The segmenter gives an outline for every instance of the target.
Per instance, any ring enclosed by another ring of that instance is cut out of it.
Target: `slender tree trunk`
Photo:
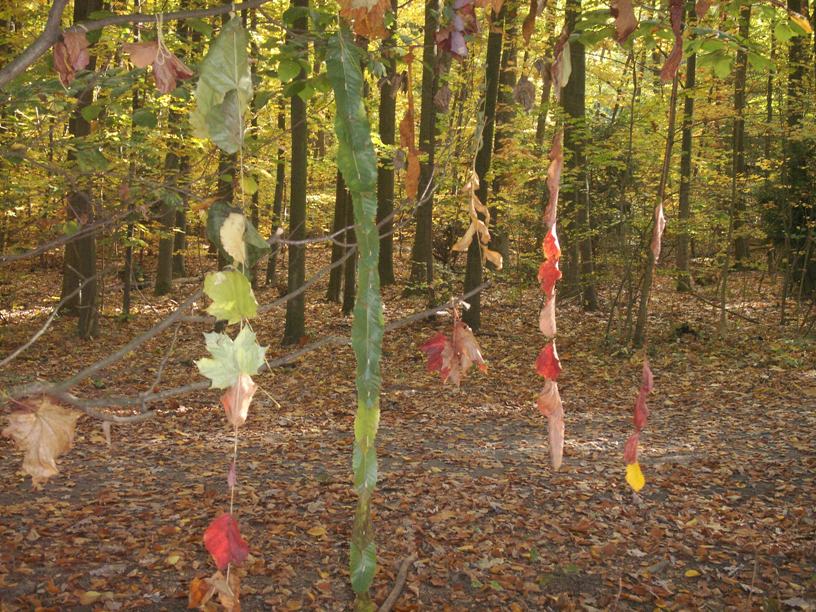
[[[416,211],[416,230],[411,255],[411,273],[410,278],[413,283],[426,283],[431,287],[433,280],[433,255],[432,251],[433,229],[433,179],[436,133],[436,113],[434,98],[437,88],[437,65],[435,35],[438,28],[439,0],[426,0],[425,7],[422,66],[421,111],[420,121],[419,150],[424,157],[421,161],[418,194],[420,201]]]
[[[344,233],[337,234],[346,226],[346,221],[349,196],[341,173],[338,169],[336,177],[335,201],[332,234],[337,235],[332,245],[331,264],[335,264],[342,258],[345,248],[341,243],[345,242]],[[339,303],[340,301],[343,277],[343,265],[337,265],[330,270],[327,294],[327,300]]]
[[[343,296],[342,311],[344,315],[349,315],[353,311],[355,299],[356,285],[356,272],[358,256],[356,245],[356,240],[354,226],[354,219],[352,199],[350,194],[347,191],[344,197],[345,204],[344,209],[344,225],[346,229],[343,236],[343,241],[346,245],[344,250],[347,252],[354,248],[354,253],[346,259],[343,265]]]
[[[543,153],[544,151],[544,144],[547,120],[549,112],[549,102],[551,95],[552,86],[551,71],[552,62],[548,60],[544,62],[542,72],[542,90],[536,126],[536,133],[535,140],[537,149]]]
[[[396,60],[394,55],[397,6],[397,0],[391,0],[394,21],[383,43],[383,55],[386,67],[386,78],[381,81],[380,92],[378,128],[381,141],[385,146],[394,145],[395,135],[396,90],[394,86],[397,75]],[[377,224],[392,215],[394,208],[395,181],[394,176],[393,155],[388,154],[381,157],[378,168],[377,187]],[[395,283],[393,259],[393,220],[387,220],[380,228],[379,272],[382,287]]]
[[[498,97],[502,45],[503,41],[504,22],[507,9],[505,4],[497,14],[491,10],[491,21],[490,32],[488,36],[485,67],[485,91],[484,122],[481,133],[481,144],[475,160],[475,170],[479,178],[480,184],[477,194],[482,203],[487,205],[487,195],[488,187],[486,178],[491,165],[497,101]],[[478,236],[474,236],[467,253],[467,262],[464,283],[464,292],[468,293],[482,284],[482,268],[481,247]],[[463,313],[463,320],[475,331],[479,331],[481,323],[481,297],[479,292],[469,299],[470,308]]]
[[[741,229],[745,221],[745,198],[743,186],[745,167],[745,148],[744,143],[745,127],[744,118],[746,102],[747,52],[746,47],[740,46],[737,51],[735,67],[734,116],[732,142],[732,197],[735,214],[734,221],[734,231],[735,237],[734,244],[736,265],[741,268],[746,263],[749,257],[749,251],[748,238]],[[751,4],[744,4],[740,7],[739,22],[739,35],[744,44],[748,44],[750,30]]]
[[[681,150],[677,246],[677,266],[678,270],[677,285],[677,290],[683,292],[691,291],[691,279],[689,253],[689,243],[691,214],[690,195],[692,168],[692,133],[694,113],[694,101],[696,81],[696,54],[692,53],[687,56],[686,67],[686,79],[684,93],[684,101]],[[687,21],[692,22],[695,9],[695,0],[688,0],[686,9]]]
[[[279,136],[277,151],[275,187],[273,200],[272,219],[273,235],[282,224],[283,200],[285,181],[285,154],[284,139],[286,127],[285,108],[285,101],[281,96],[278,106],[277,125]],[[271,251],[268,259],[266,275],[266,283],[271,285],[275,282],[277,262],[280,246],[277,242],[271,245]]]
[[[592,247],[590,209],[586,152],[585,93],[586,86],[585,49],[582,43],[576,40],[569,43],[572,68],[571,76],[562,93],[562,104],[568,119],[565,127],[564,144],[567,171],[571,183],[565,191],[565,212],[575,211],[577,222],[572,237],[566,231],[568,257],[564,280],[568,283],[579,280],[583,307],[589,311],[597,310],[598,306],[594,275],[594,259]],[[567,26],[572,32],[581,15],[581,0],[568,0],[566,5],[567,17]]]
[[[177,184],[180,165],[179,156],[171,149],[166,153],[165,162],[165,182],[169,187],[161,203],[161,212],[160,219],[162,235],[159,241],[158,257],[154,290],[155,295],[160,296],[169,293],[172,287],[174,236],[174,227],[178,208],[175,203],[176,195],[175,188]],[[177,125],[180,120],[179,114],[171,111],[169,118],[170,126]]]
[[[306,104],[300,96],[294,95],[291,99],[290,115],[291,119],[291,138],[290,213],[289,236],[292,240],[301,240],[305,238],[306,210],[306,197],[308,170],[308,129]],[[301,293],[287,302],[283,345],[297,344],[305,334],[305,294]],[[289,245],[288,285],[286,290],[291,293],[300,288],[305,281],[305,244]],[[293,35],[301,35],[307,33],[308,23],[306,15],[294,21]],[[308,8],[309,0],[291,0],[291,6]],[[309,53],[305,42],[301,42],[304,60]],[[302,68],[298,79],[305,79],[305,72]]]
[[[73,241],[66,246],[64,262],[62,295],[63,299],[72,292],[84,281],[96,276],[96,236],[94,232],[84,237]],[[97,280],[93,278],[87,282],[77,296],[66,301],[63,310],[67,312],[79,312],[78,335],[82,338],[94,337],[98,331]],[[87,192],[80,190],[74,190],[67,196],[67,217],[77,222],[79,228],[93,223],[95,216],[94,205]],[[90,135],[90,123],[82,116],[81,111],[92,102],[93,88],[89,87],[81,93],[69,121],[69,132],[73,138],[82,138]],[[91,13],[101,9],[101,0],[74,0],[73,22],[77,22],[88,18]],[[88,68],[94,70],[96,63],[96,56],[91,56]],[[69,154],[69,159],[75,159],[75,154],[72,150]]]

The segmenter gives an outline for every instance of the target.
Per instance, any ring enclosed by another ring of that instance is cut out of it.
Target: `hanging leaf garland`
[[[611,13],[615,19],[616,35],[616,39],[622,46],[637,27],[637,20],[634,11],[632,0],[612,0],[611,7]]]
[[[85,32],[73,31],[68,31],[63,33],[61,38],[54,46],[53,50],[54,68],[59,75],[61,83],[66,87],[74,80],[76,71],[85,69],[90,62],[89,45]]]
[[[418,192],[420,173],[419,151],[416,145],[415,126],[415,108],[413,90],[413,66],[414,56],[410,49],[404,59],[407,65],[407,79],[406,84],[408,105],[404,116],[399,125],[400,146],[405,147],[407,151],[407,163],[405,183],[406,194],[409,200],[416,200]]]
[[[684,3],[683,0],[671,0],[669,5],[671,26],[674,36],[674,41],[673,46],[661,70],[660,76],[663,83],[671,82],[676,75],[682,61],[683,49],[683,36],[682,32]]]
[[[190,117],[194,135],[200,138],[208,138],[224,151],[231,154],[237,152],[243,141],[244,117],[253,96],[253,88],[247,53],[248,35],[239,17],[233,17],[222,29],[211,45],[200,67],[200,75],[195,94],[196,106]]]
[[[472,221],[465,233],[450,249],[456,252],[466,252],[475,236],[477,238],[481,254],[482,264],[489,260],[499,271],[502,267],[503,259],[501,254],[488,248],[491,238],[489,227],[491,216],[488,207],[483,205],[476,193],[480,183],[477,173],[473,169],[470,180],[464,185],[464,191],[470,195],[469,204],[469,215]],[[480,212],[485,220],[479,218]]]
[[[626,480],[635,492],[640,491],[646,483],[637,458],[639,438],[641,432],[648,423],[649,410],[646,403],[647,397],[653,388],[653,376],[647,359],[644,359],[640,389],[633,410],[634,433],[627,440],[624,447],[624,460],[626,464]]]
[[[227,258],[229,262],[236,266],[240,266],[248,277],[256,263],[266,252],[270,250],[270,246],[239,208],[233,207],[224,202],[216,202],[208,207],[207,222],[207,236],[210,241],[219,248]]]
[[[547,341],[537,357],[535,365],[537,373],[546,379],[538,400],[538,408],[548,421],[551,462],[554,469],[558,470],[562,463],[565,425],[563,407],[556,380],[562,369],[555,344],[556,328],[555,312],[556,284],[561,277],[559,264],[561,252],[556,231],[558,196],[560,187],[560,178],[563,167],[563,130],[559,130],[554,136],[550,154],[550,163],[547,173],[547,184],[550,197],[543,217],[547,230],[541,245],[544,259],[539,269],[538,278],[544,301],[539,316],[539,327]]]

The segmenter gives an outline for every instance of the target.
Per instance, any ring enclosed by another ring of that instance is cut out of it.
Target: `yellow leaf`
[[[685,572],[685,576],[690,578],[699,576],[700,572],[696,570],[692,569],[690,569]]]
[[[166,560],[166,562],[170,565],[174,566],[178,563],[181,558],[182,557],[178,554],[173,554],[169,555]]]
[[[626,481],[633,489],[636,492],[640,491],[645,484],[645,479],[638,462],[627,464],[626,471]]]
[[[306,532],[313,537],[321,537],[326,535],[327,531],[325,527],[321,526],[316,526],[311,528]]]
[[[812,34],[813,30],[809,21],[803,16],[797,13],[793,12],[790,15],[790,19],[800,27],[807,34]]]
[[[244,235],[246,227],[246,221],[245,216],[239,213],[233,212],[224,220],[219,233],[223,249],[238,263],[244,264],[246,260],[246,250],[244,240]]]
[[[91,605],[98,601],[102,597],[102,593],[97,591],[88,591],[82,594],[81,594],[79,598],[80,604],[86,606]]]

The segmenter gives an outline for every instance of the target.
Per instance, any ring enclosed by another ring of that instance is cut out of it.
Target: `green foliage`
[[[251,318],[257,314],[257,302],[249,282],[244,274],[237,271],[220,271],[207,274],[205,278],[204,289],[205,293],[213,301],[207,309],[207,312],[219,320],[225,320],[230,324],[238,323],[241,319]]]
[[[264,357],[267,347],[262,347],[258,344],[255,333],[245,326],[239,333],[234,340],[224,333],[205,333],[206,347],[212,356],[199,359],[196,364],[201,374],[210,379],[212,388],[222,389],[231,387],[237,381],[240,374],[255,375],[264,363]]]
[[[236,153],[240,147],[243,139],[244,123],[244,116],[252,98],[253,87],[247,54],[248,36],[241,24],[240,18],[234,17],[223,28],[211,45],[207,54],[201,64],[201,72],[196,91],[196,107],[190,118],[194,133],[197,137],[210,139],[226,153]]]
[[[207,219],[207,237],[222,253],[233,264],[237,263],[232,256],[223,248],[221,230],[226,219],[232,214],[243,214],[240,208],[233,207],[223,202],[217,202],[209,207]],[[268,244],[249,220],[245,218],[244,223],[245,228],[243,238],[246,254],[246,259],[243,263],[243,270],[245,274],[249,275],[253,266],[270,248]],[[257,190],[257,185],[251,177],[245,176],[245,187],[254,185]],[[228,180],[232,181],[231,176]]]

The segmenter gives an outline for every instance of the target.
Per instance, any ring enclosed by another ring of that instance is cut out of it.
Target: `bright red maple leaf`
[[[537,277],[540,283],[542,292],[544,292],[548,300],[552,298],[554,287],[557,281],[562,278],[562,274],[558,266],[558,262],[553,260],[548,259],[542,263],[539,269]]]
[[[536,361],[536,370],[538,374],[546,378],[553,380],[557,379],[562,369],[555,345],[553,340],[544,346],[540,352]]]
[[[230,564],[241,564],[248,555],[249,549],[248,545],[241,536],[235,517],[229,513],[224,513],[212,521],[204,534],[204,543],[214,560],[218,569],[223,570]]]

